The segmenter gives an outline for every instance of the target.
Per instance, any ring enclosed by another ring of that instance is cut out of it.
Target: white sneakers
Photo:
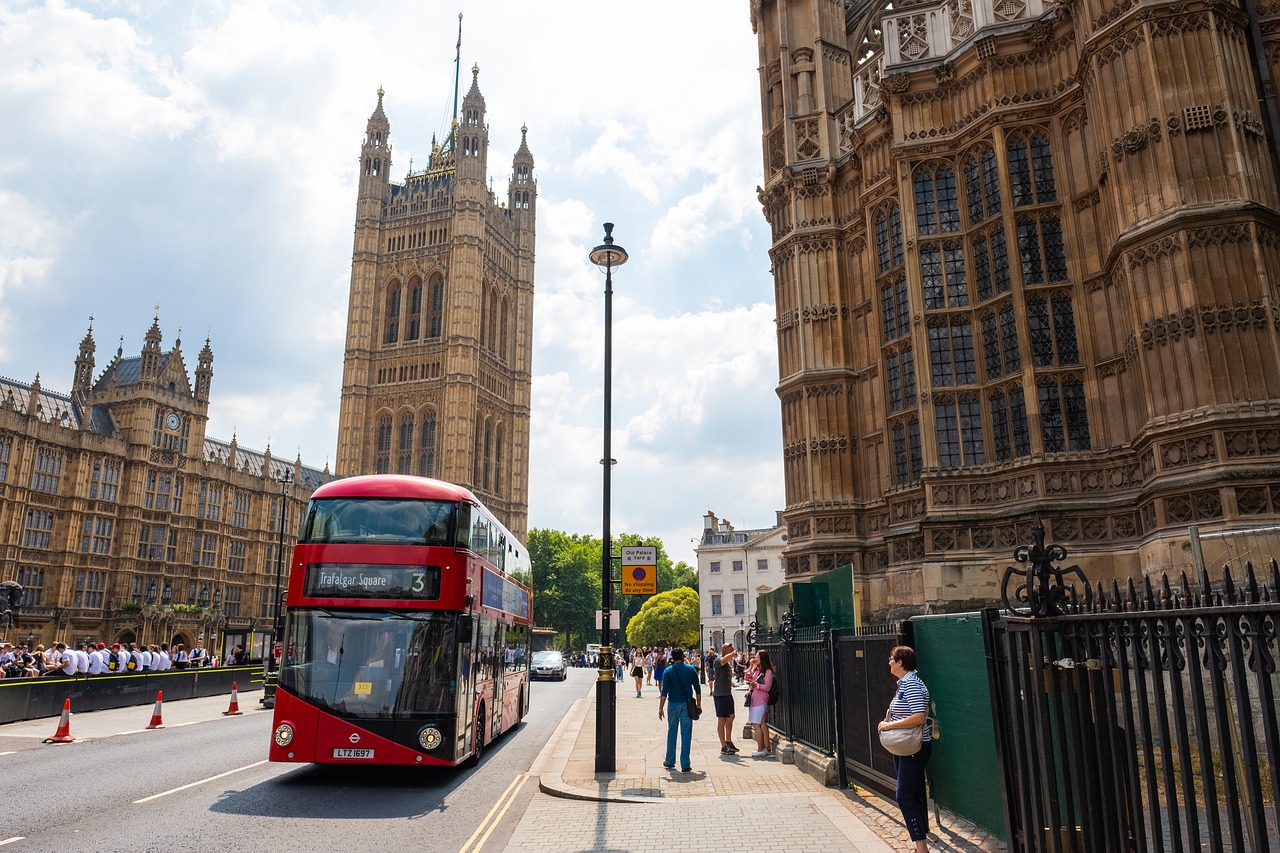
[[[768,751],[760,750],[751,753],[751,757],[756,758],[761,758],[766,757],[769,755]]]

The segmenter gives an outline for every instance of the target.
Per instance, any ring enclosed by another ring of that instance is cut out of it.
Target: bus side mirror
[[[465,644],[471,642],[473,631],[473,625],[472,618],[469,614],[465,614],[459,617],[457,625],[457,638],[459,644]]]

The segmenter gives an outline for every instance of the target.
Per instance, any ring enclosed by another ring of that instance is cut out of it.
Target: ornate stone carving
[[[909,74],[905,72],[899,72],[886,77],[882,82],[882,88],[886,91],[892,94],[900,94],[906,92],[910,86],[911,78]]]

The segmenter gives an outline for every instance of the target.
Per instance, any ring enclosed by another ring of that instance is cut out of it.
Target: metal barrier
[[[835,697],[831,659],[831,632],[821,626],[816,628],[796,628],[786,631],[791,640],[783,640],[783,633],[770,630],[758,631],[755,636],[757,647],[768,652],[775,667],[780,686],[779,702],[770,710],[767,720],[770,728],[789,738],[830,755],[836,754]]]
[[[157,691],[163,691],[167,700],[176,700],[230,693],[232,683],[237,681],[241,692],[252,690],[262,682],[262,666],[247,665],[230,667],[211,667],[150,673],[92,676],[0,679],[0,724],[56,716],[61,712],[65,699],[71,699],[73,709],[76,713],[154,703]]]
[[[1217,585],[1203,572],[1198,584],[1144,581],[1140,592],[1131,581],[1126,593],[1113,583],[1110,593],[1085,587],[1085,598],[1061,615],[1018,617],[987,610],[984,635],[991,667],[991,688],[1010,850],[1018,851],[1205,850],[1280,850],[1280,727],[1277,720],[1277,629],[1280,625],[1280,573],[1274,560],[1261,583],[1250,564],[1239,586],[1227,569]]]

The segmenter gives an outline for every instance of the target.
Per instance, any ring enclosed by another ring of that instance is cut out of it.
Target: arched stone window
[[[1012,195],[1015,207],[1056,201],[1057,197],[1052,158],[1048,139],[1044,132],[1038,129],[1029,129],[1010,134],[1007,140],[1007,151]]]
[[[508,343],[510,335],[509,318],[510,302],[509,298],[503,297],[501,307],[501,316],[499,328],[499,350],[498,354],[501,359],[505,361],[507,357],[508,349]]]
[[[376,439],[376,473],[384,474],[390,472],[390,455],[392,439],[392,417],[389,413],[379,416]]]
[[[384,321],[385,327],[384,344],[395,344],[399,338],[399,318],[401,306],[401,286],[399,282],[393,280],[388,287],[386,298],[386,308]]]
[[[419,461],[418,472],[419,476],[434,477],[436,465],[436,416],[434,410],[427,409],[422,412],[422,421],[419,448]]]
[[[413,441],[415,429],[415,421],[413,413],[409,412],[401,415],[399,433],[397,467],[397,474],[411,474],[411,465]]]
[[[878,271],[883,274],[903,265],[903,242],[900,213],[897,203],[893,203],[880,210],[875,216],[874,227],[877,250]]]
[[[950,163],[935,162],[922,165],[916,170],[914,182],[917,234],[933,234],[959,231],[960,224],[956,178]]]
[[[429,286],[430,302],[428,322],[428,338],[434,339],[440,337],[442,333],[444,300],[444,284],[443,277],[437,272],[431,277]]]
[[[409,288],[410,298],[407,335],[406,341],[415,341],[419,339],[421,332],[422,294],[422,281],[416,278],[411,280]]]
[[[970,225],[976,225],[1001,212],[1001,203],[999,177],[997,160],[994,150],[990,147],[985,145],[973,151],[967,156],[963,167],[969,219]]]

